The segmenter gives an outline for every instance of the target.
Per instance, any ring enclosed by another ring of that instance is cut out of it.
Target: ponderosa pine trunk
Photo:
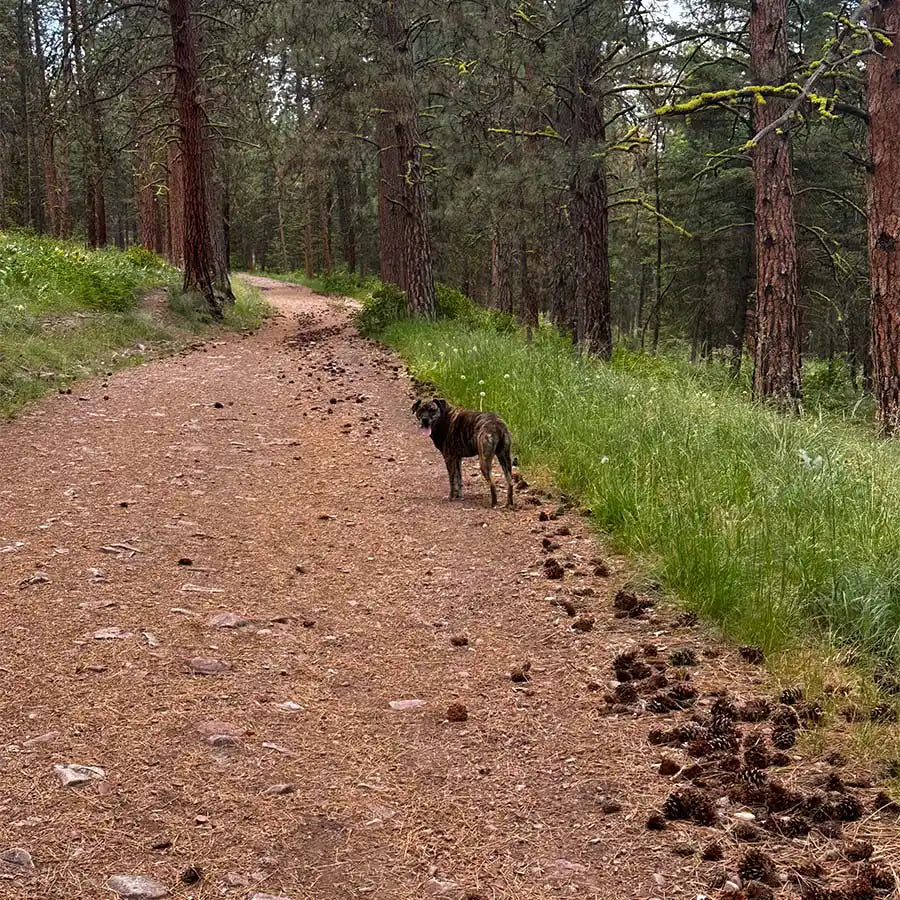
[[[403,211],[401,207],[403,187],[402,169],[399,147],[395,139],[392,114],[388,108],[393,101],[389,96],[382,96],[381,101],[382,106],[377,115],[375,136],[378,147],[378,181],[377,190],[379,229],[379,275],[383,282],[402,286],[405,282],[403,244]]]
[[[212,317],[223,318],[223,304],[229,299],[216,286],[214,249],[209,216],[207,178],[205,170],[206,146],[204,131],[205,117],[200,101],[200,81],[197,31],[193,19],[191,0],[169,0],[169,13],[173,42],[173,59],[175,74],[175,95],[181,156],[183,216],[184,291],[201,295]],[[225,281],[230,286],[226,272]]]
[[[872,369],[872,385],[876,400],[876,417],[883,434],[894,437],[900,436],[900,36],[900,4],[895,0],[883,0],[873,12],[871,25],[887,34],[892,42],[890,46],[879,44],[879,54],[869,55],[867,63],[867,89],[869,124],[868,140],[871,169],[868,185],[868,251],[871,307],[870,322],[870,349]]]
[[[162,169],[158,165],[154,144],[142,134],[141,123],[144,111],[149,105],[152,85],[143,81],[137,87],[135,98],[138,110],[133,123],[134,165],[133,163],[137,217],[137,242],[146,249],[162,255],[164,246],[161,208],[158,188]]]
[[[512,250],[508,238],[504,237],[502,225],[496,225],[491,246],[491,306],[502,312],[511,312],[513,307],[512,261]]]
[[[185,243],[184,228],[184,200],[182,155],[177,140],[173,137],[167,142],[168,168],[167,190],[168,238],[168,259],[175,267],[181,267],[184,263],[184,247]]]
[[[221,172],[216,163],[216,146],[209,134],[204,130],[204,172],[206,195],[207,218],[209,224],[213,286],[216,295],[222,303],[234,303],[235,299],[230,282],[228,240],[225,213],[225,187]]]
[[[353,194],[353,184],[349,174],[349,165],[345,159],[340,159],[335,167],[335,184],[337,199],[338,222],[341,238],[343,260],[350,272],[355,272],[357,267],[355,211],[355,204]]]
[[[333,270],[333,262],[331,246],[330,211],[331,203],[330,192],[326,189],[320,197],[320,221],[324,267],[324,271],[329,275]]]
[[[419,135],[417,106],[413,83],[414,76],[409,33],[401,23],[397,0],[380,0],[372,21],[380,43],[380,51],[390,87],[382,93],[376,131],[379,150],[379,218],[381,227],[381,253],[382,279],[396,284],[406,292],[409,312],[414,315],[434,316],[435,304],[431,241]]]
[[[88,243],[89,247],[104,247],[108,242],[105,189],[105,156],[99,106],[97,101],[94,81],[88,70],[88,52],[91,46],[90,35],[83,30],[82,16],[78,0],[69,0],[69,22],[71,30],[77,92],[82,113],[84,133],[83,151],[85,203],[85,214]]]
[[[575,233],[575,284],[576,340],[587,351],[605,359],[612,354],[612,334],[610,292],[608,198],[607,180],[602,153],[605,136],[602,97],[594,76],[597,60],[592,52],[581,49],[575,55],[575,86],[573,104],[573,148],[576,166],[573,188],[572,216]]]
[[[753,149],[753,168],[755,189],[756,323],[753,387],[755,397],[772,401],[786,408],[792,408],[801,395],[801,355],[798,266],[794,208],[794,190],[789,129],[785,127],[769,134]],[[750,47],[752,67],[757,85],[781,85],[787,77],[787,0],[752,0],[750,22]],[[771,96],[755,105],[754,127],[757,133],[784,112],[788,101]]]

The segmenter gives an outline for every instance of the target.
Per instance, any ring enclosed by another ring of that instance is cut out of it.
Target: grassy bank
[[[621,353],[611,365],[576,356],[566,340],[544,328],[529,346],[520,335],[443,319],[435,323],[401,321],[384,329],[380,335],[409,361],[413,370],[458,403],[500,411],[513,431],[516,452],[524,465],[549,469],[560,487],[589,506],[599,527],[608,532],[622,549],[642,559],[666,587],[735,636],[775,649],[807,642],[811,637],[898,661],[900,649],[900,448],[826,414],[791,420],[746,402],[742,389],[724,381],[701,383],[678,366]]]
[[[27,236],[0,234],[0,416],[8,416],[45,393],[62,388],[79,378],[139,363],[149,357],[171,352],[211,328],[175,290],[179,275],[154,255],[137,248],[124,252],[114,250],[88,251],[78,245]],[[238,285],[238,302],[228,312],[226,327],[241,329],[257,327],[266,315],[266,304],[252,290]],[[160,287],[173,302],[169,309],[166,304],[142,306],[141,299],[151,289]]]

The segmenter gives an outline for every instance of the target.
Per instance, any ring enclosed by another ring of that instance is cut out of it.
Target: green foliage
[[[238,331],[254,331],[260,328],[264,323],[274,312],[274,308],[265,299],[261,291],[244,283],[237,279],[233,279],[232,286],[235,297],[235,303],[228,306],[225,311],[224,327]]]
[[[146,358],[175,350],[194,334],[211,327],[181,293],[170,289],[169,307],[175,314],[172,321],[162,322],[137,306],[139,294],[150,287],[172,285],[176,273],[155,255],[137,247],[125,252],[110,250],[90,252],[73,244],[20,235],[0,235],[0,416],[9,416],[31,400],[93,374],[140,363]],[[227,310],[225,328],[251,331],[259,326],[271,310],[258,291],[237,282],[235,286],[236,303]]]
[[[362,298],[361,307],[355,314],[356,325],[361,334],[372,337],[377,336],[391,325],[406,318],[408,314],[405,293],[394,285],[386,284],[380,284],[367,296]]]
[[[439,282],[435,286],[435,312],[438,319],[453,320],[474,328],[484,328],[501,333],[512,333],[519,327],[513,315],[481,307],[460,291]],[[408,318],[406,294],[393,285],[387,285],[376,281],[376,287],[361,298],[362,306],[355,316],[358,329],[365,335],[375,337],[393,324]]]
[[[304,272],[298,271],[283,273],[276,273],[266,272],[265,277],[289,283],[305,285],[316,292],[325,296],[351,297],[358,299],[362,299],[370,294],[381,283],[375,276],[365,276],[339,269],[328,273],[321,273],[309,278]]]
[[[591,509],[597,526],[612,535],[620,547],[642,558],[669,589],[734,635],[776,650],[820,639],[900,662],[900,563],[896,551],[900,531],[895,514],[900,502],[900,446],[881,441],[823,412],[792,420],[746,401],[743,389],[712,373],[706,380],[686,374],[687,364],[619,352],[611,366],[577,354],[551,329],[540,329],[528,345],[520,337],[449,320],[433,323],[405,320],[390,327],[384,337],[403,354],[418,377],[435,383],[456,403],[499,411],[509,423],[522,464],[549,469],[561,487]]]
[[[165,280],[167,268],[155,255],[142,250],[123,253],[113,250],[89,251],[74,243],[60,242],[19,234],[0,235],[0,292],[7,296],[14,293],[30,312],[43,315],[81,309],[124,311],[133,307],[141,290]]]
[[[168,268],[167,264],[160,256],[140,245],[136,245],[129,248],[123,252],[122,257],[136,266],[144,269],[149,272],[162,272]]]

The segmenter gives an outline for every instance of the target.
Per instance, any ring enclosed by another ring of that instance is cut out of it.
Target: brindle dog
[[[465,457],[479,456],[481,471],[490,488],[492,508],[497,505],[497,493],[491,474],[492,461],[495,454],[504,473],[507,487],[507,507],[514,507],[512,469],[510,452],[511,436],[505,423],[495,413],[456,408],[440,397],[427,400],[417,399],[412,408],[422,431],[429,436],[444,458],[450,481],[450,499],[462,499],[462,483],[461,460]]]

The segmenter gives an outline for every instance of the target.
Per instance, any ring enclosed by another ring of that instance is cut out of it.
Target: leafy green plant
[[[369,336],[376,336],[389,326],[407,317],[406,294],[394,285],[379,283],[378,287],[361,300],[361,309],[356,312],[355,319],[357,327],[362,334]]]

